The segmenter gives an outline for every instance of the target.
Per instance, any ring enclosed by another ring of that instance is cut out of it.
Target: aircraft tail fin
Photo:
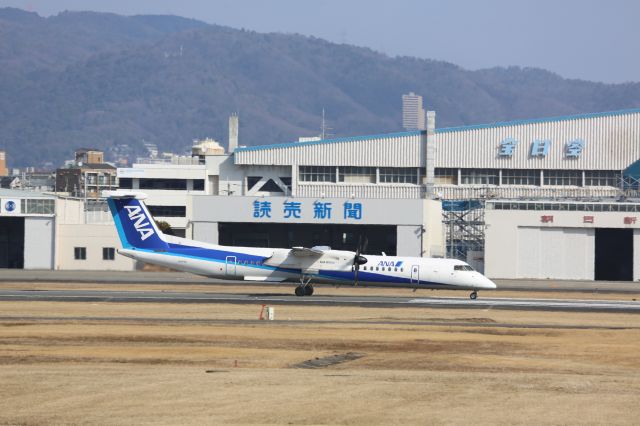
[[[144,204],[143,199],[147,197],[144,194],[136,192],[105,191],[104,195],[108,197],[107,201],[117,229],[123,248],[130,249],[167,250],[168,246],[163,234],[158,228],[153,218]]]

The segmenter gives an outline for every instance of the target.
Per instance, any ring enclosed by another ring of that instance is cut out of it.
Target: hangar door
[[[633,281],[633,229],[597,228],[595,235],[595,280],[624,281]]]
[[[517,278],[552,279],[577,279],[592,280],[594,276],[594,240],[595,230],[587,228],[559,228],[519,227],[518,232]]]
[[[22,269],[24,264],[24,227],[25,219],[22,217],[0,217],[0,268],[13,268]]]

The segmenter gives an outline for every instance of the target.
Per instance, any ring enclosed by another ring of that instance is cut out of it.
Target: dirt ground
[[[257,321],[261,305],[169,304],[33,302],[0,302],[0,424],[257,424],[270,425],[293,424],[637,424],[640,411],[640,315],[625,314],[516,311],[298,306],[275,306],[276,321]],[[318,368],[299,368],[304,362],[318,359],[328,361]]]

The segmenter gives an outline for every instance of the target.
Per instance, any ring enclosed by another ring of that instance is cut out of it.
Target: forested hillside
[[[140,151],[142,141],[157,143],[161,149],[179,151],[190,145],[192,139],[210,136],[226,142],[228,114],[238,111],[240,118],[240,144],[249,145],[285,142],[319,133],[322,107],[336,136],[401,131],[401,94],[412,91],[424,96],[427,108],[437,111],[437,127],[640,107],[640,83],[613,85],[566,79],[542,69],[502,68],[468,71],[446,62],[404,57],[390,57],[365,48],[336,44],[301,35],[265,34],[212,25],[173,16],[143,16],[129,17],[100,13],[65,13],[48,18],[15,9],[0,9],[0,149],[6,149],[11,166],[57,164],[69,157],[75,147],[90,146],[105,149],[124,143]]]

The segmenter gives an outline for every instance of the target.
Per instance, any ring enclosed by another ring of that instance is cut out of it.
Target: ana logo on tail
[[[144,241],[145,240],[154,233],[153,229],[145,216],[140,206],[123,206],[127,210],[129,219],[133,221],[134,226],[136,230],[140,235],[141,240]]]

